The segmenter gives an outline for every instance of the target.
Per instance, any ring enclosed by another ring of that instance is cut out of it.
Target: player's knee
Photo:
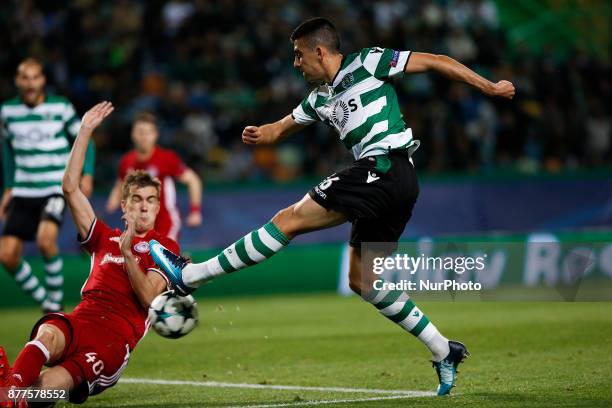
[[[292,239],[298,234],[299,230],[299,223],[297,222],[295,210],[295,204],[294,204],[277,212],[271,221],[284,233],[287,238]]]
[[[16,270],[19,265],[20,259],[20,252],[17,247],[12,247],[9,245],[2,245],[0,248],[0,262],[4,267],[10,271]]]
[[[42,253],[46,256],[50,256],[54,255],[57,251],[57,246],[54,238],[50,236],[45,235],[41,235],[37,237],[37,246]]]
[[[65,343],[64,336],[60,329],[53,325],[49,324],[42,324],[39,328],[36,335],[35,340],[39,341],[46,347],[49,352],[49,361],[52,362],[56,361],[61,355],[63,351]]]

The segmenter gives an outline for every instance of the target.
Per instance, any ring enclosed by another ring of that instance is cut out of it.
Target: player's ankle
[[[448,341],[445,337],[434,343],[428,344],[430,350],[432,354],[432,361],[437,362],[441,361],[447,357],[450,351],[450,348],[448,344]]]

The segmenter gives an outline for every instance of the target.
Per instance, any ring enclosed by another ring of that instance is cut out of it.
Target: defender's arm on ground
[[[91,205],[87,198],[80,188],[80,183],[87,147],[93,131],[114,109],[110,102],[103,102],[96,105],[85,114],[78,134],[70,154],[62,182],[62,187],[65,198],[70,208],[77,230],[81,237],[86,237],[95,218],[95,214]]]
[[[202,182],[196,173],[192,169],[188,168],[176,179],[187,186],[189,197],[191,210],[190,211],[186,221],[188,226],[191,227],[199,226],[202,221],[201,211],[202,191]]]
[[[248,126],[243,130],[242,139],[245,144],[274,144],[305,127],[306,126],[296,123],[291,114],[290,114],[276,122],[260,126]]]
[[[405,69],[405,73],[419,73],[433,70],[438,72],[450,79],[464,82],[475,87],[485,94],[492,96],[498,96],[511,99],[515,95],[515,90],[514,86],[511,82],[504,80],[494,83],[488,80],[452,58],[445,55],[437,55],[425,53],[412,52]]]
[[[134,235],[134,222],[127,220],[125,230],[122,235],[120,241],[120,246],[121,252],[124,258],[124,268],[128,276],[130,283],[140,302],[143,307],[148,308],[155,297],[166,289],[166,281],[156,272],[150,271],[145,275],[140,268],[135,256],[132,251],[132,242]]]

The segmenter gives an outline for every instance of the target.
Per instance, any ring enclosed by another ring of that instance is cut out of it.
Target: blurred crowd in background
[[[17,0],[4,2],[0,12],[0,36],[4,52],[0,53],[0,98],[5,99],[15,95],[13,79],[16,66],[23,57],[34,56],[44,61],[49,91],[69,97],[81,115],[98,100],[109,99],[117,106],[111,122],[96,134],[98,187],[113,180],[119,158],[130,146],[131,117],[142,110],[157,114],[161,127],[161,144],[176,149],[189,165],[209,181],[289,180],[327,175],[352,159],[331,130],[318,123],[275,148],[242,146],[240,135],[245,125],[258,125],[276,120],[291,112],[311,88],[292,67],[292,47],[288,38],[293,29],[306,18],[323,15],[333,21],[341,33],[343,54],[375,46],[451,55],[493,81],[508,79],[518,88],[514,102],[505,102],[488,98],[466,86],[454,84],[435,74],[414,75],[398,80],[397,89],[406,123],[423,143],[415,158],[416,165],[428,174],[451,171],[482,172],[506,167],[530,173],[580,168],[609,167],[612,163],[612,76],[609,53],[588,53],[578,48],[561,57],[553,47],[536,52],[526,47],[508,45],[508,28],[504,26],[496,2],[489,0],[398,0],[376,1],[324,0],[183,1],[135,0],[104,1],[100,0],[48,1]]]

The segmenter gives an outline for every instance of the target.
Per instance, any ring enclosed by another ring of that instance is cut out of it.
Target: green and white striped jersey
[[[292,115],[297,124],[307,125],[320,120],[335,129],[344,145],[353,152],[355,159],[388,153],[390,150],[407,149],[410,155],[418,148],[420,142],[413,139],[411,129],[407,128],[400,111],[397,95],[391,81],[393,77],[403,74],[410,55],[410,51],[399,51],[375,47],[364,49],[360,52],[347,55],[343,60],[339,71],[331,84],[324,84],[314,89],[293,111]]]
[[[81,123],[73,106],[66,98],[58,96],[46,96],[45,101],[34,107],[26,106],[18,96],[3,103],[0,109],[0,119],[3,125],[4,140],[3,147],[3,164],[5,188],[12,188],[12,196],[23,197],[42,197],[57,193],[62,194],[61,184],[71,147],[71,142],[77,135]],[[93,170],[93,145],[89,145],[85,168],[85,173],[91,174]]]

